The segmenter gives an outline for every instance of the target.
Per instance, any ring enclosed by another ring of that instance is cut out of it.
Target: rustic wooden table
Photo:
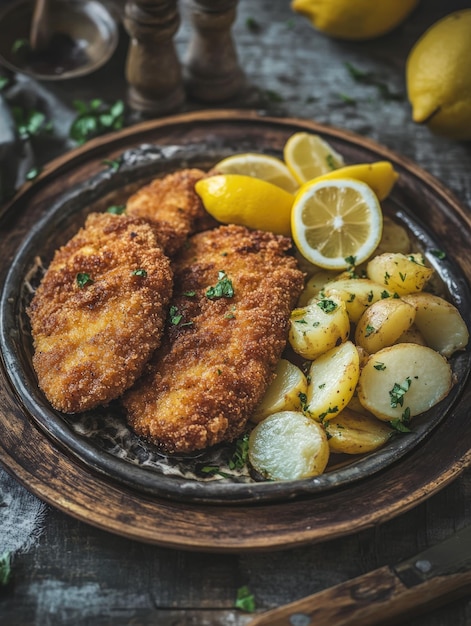
[[[224,554],[191,552],[148,545],[106,532],[68,516],[31,495],[16,479],[0,469],[0,553],[11,553],[11,576],[7,585],[0,585],[0,623],[6,625],[135,624],[243,626],[250,621],[250,615],[233,607],[238,589],[246,584],[255,598],[257,612],[273,608],[387,564],[398,562],[448,536],[471,521],[471,470],[464,471],[454,482],[418,506],[384,523],[325,542],[287,550]],[[276,115],[306,118],[347,129],[368,137],[413,160],[451,189],[464,205],[471,208],[471,144],[447,141],[412,123],[405,93],[404,63],[411,46],[429,25],[450,11],[470,6],[466,0],[423,0],[407,21],[392,33],[374,41],[359,43],[336,42],[314,31],[306,20],[291,11],[287,0],[240,0],[232,33],[241,66],[246,74],[247,88],[219,107],[256,109]],[[18,177],[34,162],[42,163],[72,147],[60,130],[66,128],[73,116],[71,100],[98,97],[108,101],[125,96],[124,65],[128,39],[123,29],[119,49],[111,61],[93,76],[66,82],[37,84],[22,76],[0,96],[2,116],[14,100],[24,98],[34,105],[39,102],[56,117],[55,132],[41,149],[23,155]],[[402,622],[410,626],[465,626],[471,624],[471,600],[466,597]],[[12,167],[5,156],[14,142],[6,124],[0,124],[0,154],[5,157],[1,167]],[[175,40],[178,54],[183,57],[191,32],[184,16]],[[187,100],[180,110],[189,111],[207,108],[205,103]],[[352,75],[347,64],[371,76],[368,82]]]

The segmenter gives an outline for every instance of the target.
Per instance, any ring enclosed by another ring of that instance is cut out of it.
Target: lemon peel
[[[406,80],[408,96],[412,109],[412,118],[415,123],[426,124],[431,131],[452,139],[471,140],[471,8],[451,13],[434,24],[419,38],[409,53],[406,64]]]
[[[400,176],[395,170],[391,162],[387,161],[378,161],[371,163],[365,163],[350,165],[342,167],[320,176],[315,179],[316,181],[327,180],[333,180],[341,178],[352,178],[366,183],[375,193],[379,200],[384,200],[390,193],[395,183]]]
[[[316,29],[335,38],[350,40],[365,40],[381,36],[393,29],[403,22],[416,6],[420,0],[381,0],[377,3],[370,0],[292,0],[291,7],[294,11],[306,16]]]
[[[207,212],[220,222],[227,224],[231,223],[287,236],[291,235],[290,222],[291,207],[294,201],[294,195],[271,183],[251,176],[235,174],[222,174],[204,178],[198,181],[195,186],[195,191],[200,197]]]

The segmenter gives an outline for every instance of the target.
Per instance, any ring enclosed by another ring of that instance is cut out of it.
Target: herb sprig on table
[[[120,130],[124,125],[125,106],[122,100],[117,100],[114,104],[110,105],[100,99],[96,98],[88,102],[80,100],[74,100],[73,105],[78,114],[71,126],[69,134],[71,138],[80,145],[84,144],[88,140],[111,131]]]

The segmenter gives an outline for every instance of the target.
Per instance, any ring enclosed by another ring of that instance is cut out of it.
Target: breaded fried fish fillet
[[[57,409],[67,413],[75,413],[104,404],[121,395],[139,376],[152,353],[160,342],[173,284],[173,277],[169,261],[159,245],[153,227],[144,220],[127,216],[93,213],[87,219],[85,225],[70,241],[57,251],[32,300],[29,310],[34,346],[33,366],[37,374],[39,385],[52,405]]]
[[[128,215],[145,218],[157,225],[159,241],[167,255],[173,256],[183,245],[189,235],[217,225],[205,210],[199,197],[193,188],[196,182],[207,175],[203,170],[193,168],[181,170],[154,180],[149,184],[140,189],[127,200],[126,211]]]
[[[290,313],[302,289],[303,276],[294,259],[286,254],[291,245],[290,240],[267,232],[251,231],[243,227],[230,225],[194,235],[175,262],[174,296],[170,308],[170,317],[164,341],[152,359],[147,373],[124,395],[123,402],[131,428],[168,452],[189,452],[234,439],[242,433],[250,416],[262,397],[273,377],[274,369],[286,343]]]

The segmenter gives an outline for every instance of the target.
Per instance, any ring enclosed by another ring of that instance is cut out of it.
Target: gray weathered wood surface
[[[284,551],[226,555],[194,553],[155,547],[118,537],[69,517],[37,500],[0,468],[0,553],[7,551],[13,554],[11,582],[0,590],[0,624],[24,625],[139,624],[244,626],[251,617],[233,608],[238,587],[246,584],[254,595],[258,611],[279,606],[389,563],[397,562],[444,538],[471,521],[471,470],[417,508],[374,528],[320,544]],[[233,34],[240,61],[248,80],[248,89],[224,106],[251,108],[275,114],[303,117],[348,129],[371,138],[413,160],[448,186],[466,206],[471,207],[471,146],[433,136],[426,128],[415,126],[410,119],[410,108],[405,97],[404,63],[411,46],[430,24],[452,10],[470,6],[465,0],[424,0],[407,21],[391,34],[371,42],[353,43],[334,41],[315,32],[306,20],[294,14],[284,0],[240,0]],[[102,97],[107,100],[124,96],[124,63],[127,41],[123,31],[120,49],[109,64],[91,77],[65,83],[35,85],[30,79],[20,77],[4,98],[36,98],[56,116],[56,135],[31,157],[44,162],[72,146],[60,134],[74,116],[71,107],[72,98]],[[405,622],[409,626],[465,626],[471,624],[471,600],[466,598]],[[367,85],[354,80],[346,67],[347,62],[374,75],[376,84]],[[183,10],[182,24],[176,38],[178,53],[183,58],[190,34]],[[204,104],[188,101],[182,110],[206,109]],[[7,134],[0,138],[0,155],[6,154]],[[377,84],[383,83],[396,98],[387,97]],[[18,169],[28,167],[28,154]]]

